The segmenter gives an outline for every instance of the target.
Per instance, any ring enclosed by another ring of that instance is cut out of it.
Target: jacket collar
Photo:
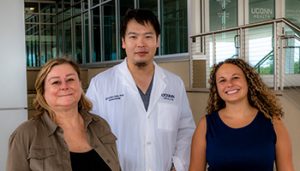
[[[56,130],[60,128],[50,117],[47,112],[44,112],[41,117],[42,120],[47,127],[49,131],[48,136],[53,135],[56,131]],[[97,121],[100,119],[96,117],[93,117],[95,116],[89,114],[87,111],[82,110],[78,113],[80,113],[84,121],[85,128],[86,130],[88,126],[91,122],[95,121]]]

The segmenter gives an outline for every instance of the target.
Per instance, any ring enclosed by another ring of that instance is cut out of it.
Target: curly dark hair
[[[224,61],[214,65],[211,71],[209,81],[210,85],[209,92],[209,96],[208,103],[206,109],[207,113],[209,114],[215,111],[218,111],[226,106],[225,102],[221,98],[218,93],[217,89],[216,78],[216,74],[219,68],[224,64],[231,64],[235,65],[240,68],[243,72],[247,81],[248,87],[248,100],[251,106],[257,109],[263,113],[266,117],[271,119],[275,117],[280,119],[283,115],[282,107],[279,105],[277,99],[275,95],[263,82],[261,78],[254,68],[252,67],[242,59],[234,58],[229,58]]]

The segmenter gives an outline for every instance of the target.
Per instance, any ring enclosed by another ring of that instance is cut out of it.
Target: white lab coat
[[[131,74],[128,69],[126,59],[121,63],[95,76],[91,81],[86,94],[93,103],[93,113],[99,114],[102,117],[107,120],[111,127],[113,132],[117,137],[117,145],[119,160],[121,165],[122,171],[169,171],[173,162],[177,171],[187,171],[189,165],[191,140],[195,125],[182,80],[177,76],[161,68],[155,63],[155,70],[148,111],[145,110],[141,97]]]

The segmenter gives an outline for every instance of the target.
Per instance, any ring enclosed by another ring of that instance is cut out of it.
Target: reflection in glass
[[[50,3],[52,4],[46,3],[40,3],[40,13],[57,14],[56,13],[55,3]]]
[[[63,8],[62,0],[57,0],[56,2],[57,8],[57,12],[59,12],[57,13],[62,12]]]
[[[40,64],[42,65],[48,61],[50,59],[54,58],[56,55],[56,36],[55,25],[42,25],[40,37],[40,45],[41,49],[40,56]]]
[[[102,27],[104,40],[103,39],[104,45],[104,57],[105,61],[115,60],[117,59],[116,54],[116,32],[115,13],[115,8],[114,3],[112,0],[111,2],[106,4],[103,6],[102,7],[103,14],[104,14],[102,19],[103,23]]]
[[[73,16],[81,13],[81,3],[79,3],[77,4],[72,7],[73,9]]]
[[[299,27],[300,25],[300,11],[299,7],[300,5],[300,1],[298,0],[286,0],[285,3],[285,17],[291,21],[292,22],[298,25]]]
[[[122,23],[123,18],[128,9],[133,9],[134,7],[134,0],[123,0],[121,1],[120,2],[120,23]],[[120,46],[120,53],[122,53],[117,55],[120,55],[121,59],[124,59],[126,56],[125,50]],[[121,38],[118,40],[121,41]],[[120,32],[119,30],[117,31]],[[118,29],[120,28],[116,28]],[[121,45],[121,42],[120,43]]]
[[[26,24],[26,33],[25,31],[26,37],[26,47],[27,65],[30,67],[35,67],[39,66],[39,25],[37,24]]]
[[[56,16],[54,15],[48,15],[50,14],[46,15],[41,14],[40,16],[41,22],[42,23],[56,24]]]
[[[71,8],[66,8],[68,9],[64,10],[63,15],[63,19],[65,20],[70,18],[71,16],[71,10],[72,12]]]
[[[159,18],[163,31],[161,34],[161,55],[187,52],[188,43],[187,26],[187,4],[186,0],[120,0],[117,4],[115,0],[58,0],[54,1],[43,1],[25,2],[26,41],[27,57],[29,66],[39,66],[39,59],[43,63],[55,56],[72,55],[78,63],[84,64],[94,62],[111,61],[125,58],[125,52],[121,47],[121,37],[119,37],[120,27],[121,20],[128,9],[141,8],[146,8],[152,10],[156,15],[160,14]],[[36,29],[35,33],[31,32]],[[118,14],[121,16],[116,16]]]
[[[81,0],[73,0],[73,4],[76,4],[81,2]]]
[[[139,0],[139,7],[142,8],[146,8],[152,10],[153,13],[157,15],[158,15],[158,7],[157,0]]]
[[[164,0],[160,2],[162,2],[161,9],[162,13],[161,18],[162,31],[161,40],[162,44],[161,48],[161,52],[163,55],[166,54],[183,53],[188,51],[188,37],[187,32],[188,34],[187,17],[187,4],[186,0],[180,0],[168,1]]]
[[[63,12],[59,13],[55,16],[57,16],[57,22],[62,22],[63,20]]]
[[[25,16],[25,22],[30,23],[38,23],[39,21],[39,15],[38,14],[34,14],[26,13]]]
[[[217,34],[216,33],[215,37],[214,39],[211,35],[210,37],[209,48],[210,56],[214,56],[213,54],[214,48],[215,50],[215,58],[211,58],[210,61],[211,66],[212,64],[217,63],[223,61],[228,58],[234,58],[238,56],[238,50],[239,50],[236,42],[234,41],[238,40],[236,38],[237,32],[235,31],[230,31],[232,32],[228,32]],[[215,39],[215,43],[214,41]]]
[[[285,70],[284,68],[285,74],[299,74],[300,72],[300,40],[296,37],[299,37],[299,32],[296,31],[287,26],[285,26],[285,35],[287,35],[291,38],[287,39],[286,39],[284,51],[284,58]]]
[[[64,55],[71,56],[72,54],[72,44],[71,29],[71,20],[68,20],[64,22],[64,47],[65,47],[64,51]]]
[[[247,53],[249,57],[249,61],[250,65],[254,66],[260,74],[273,74],[274,72],[274,67],[273,40],[273,26],[271,25],[265,25],[267,26],[262,26],[248,29],[246,33],[247,33],[247,40],[246,45],[249,48],[245,48]]]
[[[63,25],[64,24],[61,23],[57,24],[57,46],[58,54],[56,55],[61,56],[63,55]]]
[[[99,7],[97,7],[92,10],[92,37],[91,37],[93,44],[92,43],[93,51],[92,58],[92,62],[96,62],[101,61],[101,52],[100,33],[100,17],[99,19],[100,14]]]
[[[84,21],[83,19],[84,25],[84,53],[85,63],[89,63],[90,62],[90,58],[89,47],[90,46],[89,41],[89,24],[88,13],[84,13]]]
[[[38,3],[32,2],[26,2],[25,5],[24,9],[25,7],[25,12],[28,13],[38,13],[39,12]]]
[[[91,0],[92,4],[92,6],[98,5],[99,4],[101,0]]]
[[[83,7],[82,5],[83,9],[84,10],[88,9],[88,0],[82,0],[82,3]]]
[[[82,27],[81,16],[79,16],[74,18],[74,25],[75,37],[74,35],[75,41],[75,48],[74,52],[75,54],[73,55],[77,63],[82,64]]]

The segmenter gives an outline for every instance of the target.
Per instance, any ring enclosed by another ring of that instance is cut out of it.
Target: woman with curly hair
[[[206,167],[210,171],[273,171],[275,161],[277,171],[294,171],[292,160],[292,151],[291,142],[287,130],[282,121],[283,112],[281,107],[279,107],[277,100],[275,96],[262,81],[259,75],[251,66],[241,59],[234,59],[230,58],[213,66],[210,76],[210,90],[207,108],[207,115],[201,118],[197,128],[193,136],[191,154],[190,171],[205,171]]]

